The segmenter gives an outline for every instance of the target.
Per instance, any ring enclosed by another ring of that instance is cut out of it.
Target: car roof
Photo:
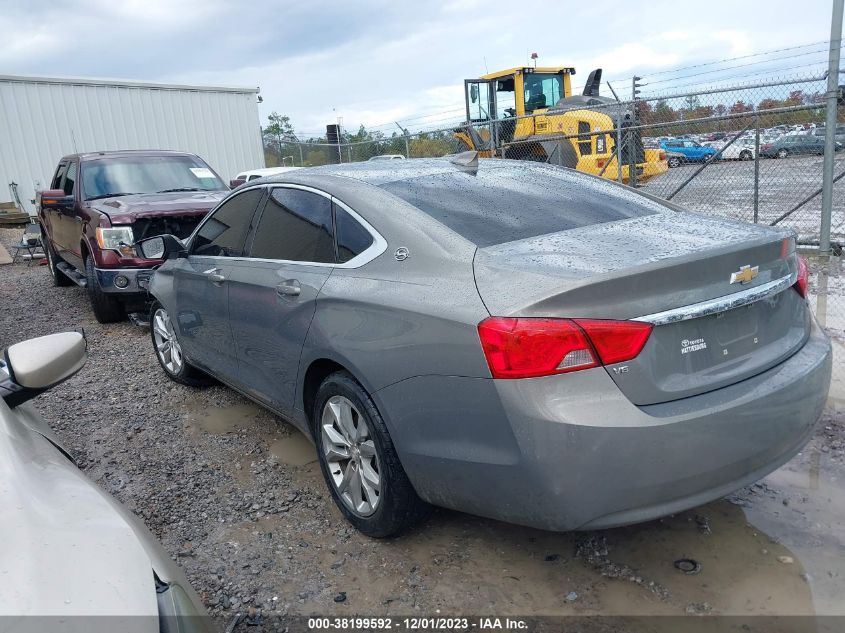
[[[196,157],[196,155],[188,152],[169,150],[115,150],[109,151],[88,152],[71,154],[63,156],[60,160],[62,161],[74,159],[82,160],[104,158],[132,156],[144,155],[157,156],[185,156]]]
[[[469,170],[465,166],[452,162],[452,156],[439,158],[417,158],[398,161],[368,161],[335,165],[328,165],[303,169],[291,174],[265,177],[262,182],[291,182],[297,177],[330,176],[351,179],[379,187],[386,184],[434,175]],[[503,170],[503,175],[526,170],[540,170],[552,168],[548,165],[526,161],[500,159],[479,159],[478,170]]]

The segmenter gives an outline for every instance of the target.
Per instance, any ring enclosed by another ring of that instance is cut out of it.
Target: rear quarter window
[[[555,167],[531,166],[481,167],[476,174],[457,170],[382,184],[383,189],[413,205],[476,245],[483,247],[583,227],[671,211],[670,207],[612,183]]]

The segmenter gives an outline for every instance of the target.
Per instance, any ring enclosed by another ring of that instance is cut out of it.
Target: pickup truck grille
[[[133,236],[136,241],[149,237],[165,234],[171,234],[181,239],[187,238],[205,216],[197,215],[190,216],[166,216],[147,218],[139,218],[132,224]]]

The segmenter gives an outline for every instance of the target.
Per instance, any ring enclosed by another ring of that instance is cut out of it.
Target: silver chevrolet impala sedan
[[[826,400],[831,374],[831,348],[806,303],[807,271],[791,232],[695,214],[605,180],[553,166],[461,156],[443,159],[373,162],[296,171],[248,183],[232,192],[184,243],[169,235],[139,242],[144,254],[167,260],[152,277],[152,341],[164,372],[175,381],[197,385],[211,375],[292,422],[315,442],[326,482],[339,509],[356,528],[371,536],[392,535],[421,518],[430,504],[551,530],[604,528],[652,519],[711,501],[766,475],[796,454],[807,440]]]

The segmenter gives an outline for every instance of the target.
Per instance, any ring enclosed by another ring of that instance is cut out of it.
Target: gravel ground
[[[127,323],[100,325],[93,320],[84,292],[76,287],[54,288],[45,267],[16,265],[0,267],[0,348],[23,339],[83,326],[89,339],[89,362],[78,375],[33,401],[91,478],[140,516],[183,568],[213,615],[225,626],[239,613],[247,617],[237,629],[261,622],[283,627],[285,615],[594,614],[810,613],[843,611],[845,531],[845,517],[829,501],[843,499],[845,416],[832,405],[807,450],[781,471],[787,480],[757,484],[726,500],[645,525],[594,533],[554,534],[438,510],[423,525],[396,539],[370,540],[346,525],[330,499],[309,444],[289,425],[222,386],[194,390],[165,380],[153,354],[148,331]],[[823,293],[835,290],[828,305],[842,307],[837,264],[826,277]],[[672,561],[694,556],[706,571],[692,576],[680,573]],[[815,468],[816,493],[788,479],[789,474],[801,477]],[[0,229],[0,241],[7,244],[19,236],[19,231]],[[842,340],[845,334],[835,323],[830,332]]]

